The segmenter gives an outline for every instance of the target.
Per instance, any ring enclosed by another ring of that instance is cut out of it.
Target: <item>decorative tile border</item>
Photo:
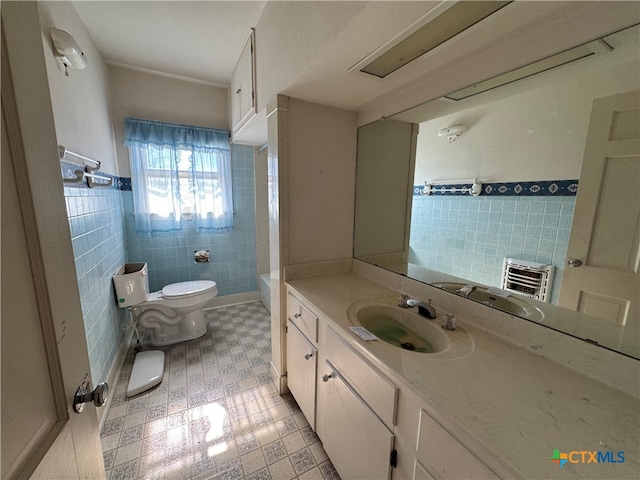
[[[575,196],[578,189],[578,179],[571,180],[558,180],[523,182],[513,182],[491,183],[483,184],[481,196]],[[432,185],[431,195],[470,195],[469,191],[472,184],[449,184],[445,185]],[[413,196],[422,196],[424,185],[417,185],[413,187]]]

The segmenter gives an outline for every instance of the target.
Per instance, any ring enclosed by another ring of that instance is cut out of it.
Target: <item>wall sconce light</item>
[[[460,135],[468,129],[468,127],[464,125],[458,125],[442,129],[438,132],[438,136],[447,138],[449,143],[453,143]]]
[[[50,28],[50,33],[53,44],[56,51],[55,53],[57,57],[65,67],[65,76],[69,76],[68,71],[68,67],[79,69],[84,69],[87,64],[86,58],[74,38],[68,33],[62,30],[54,28]]]

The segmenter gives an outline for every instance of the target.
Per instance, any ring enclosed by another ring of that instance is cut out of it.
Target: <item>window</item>
[[[137,233],[144,235],[161,235],[182,230],[184,221],[193,220],[199,231],[214,231],[233,227],[232,191],[230,169],[230,151],[227,131],[133,119],[126,119],[125,144],[130,149],[132,185]]]

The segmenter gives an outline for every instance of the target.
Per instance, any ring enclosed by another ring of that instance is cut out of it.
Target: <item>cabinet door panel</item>
[[[416,460],[415,463],[414,480],[435,480],[434,478],[418,460]]]
[[[495,479],[499,478],[495,473],[422,409],[421,414],[418,444],[418,459],[437,479],[457,479],[461,478],[488,479]]]
[[[390,457],[394,442],[394,436],[365,403],[334,369],[328,361],[326,366],[333,372],[327,382],[320,382],[326,410],[322,412],[323,432],[323,445],[332,462],[343,480],[356,479],[366,479],[370,480],[383,479],[388,480],[391,474]]]
[[[365,401],[378,416],[390,429],[395,423],[397,399],[397,387],[393,384],[364,360],[335,333],[331,328],[327,328],[326,355],[331,361]]]
[[[293,395],[312,428],[315,429],[315,412],[316,380],[317,350],[305,337],[291,320],[287,320],[287,384],[289,389]]]
[[[254,32],[252,28],[251,32],[232,75],[230,85],[232,131],[235,133],[243,127],[247,122],[256,112],[255,84]]]

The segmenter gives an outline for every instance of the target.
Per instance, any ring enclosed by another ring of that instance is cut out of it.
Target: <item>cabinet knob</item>
[[[328,382],[332,377],[332,375],[330,374],[324,374],[322,377],[323,382]]]
[[[309,360],[311,357],[312,359],[313,353],[308,353],[304,355],[305,360]]]
[[[239,88],[236,90],[236,94],[242,93],[241,92],[241,88]]]
[[[293,317],[296,318],[302,317],[301,316],[301,314],[297,312],[295,313],[294,313]]]

